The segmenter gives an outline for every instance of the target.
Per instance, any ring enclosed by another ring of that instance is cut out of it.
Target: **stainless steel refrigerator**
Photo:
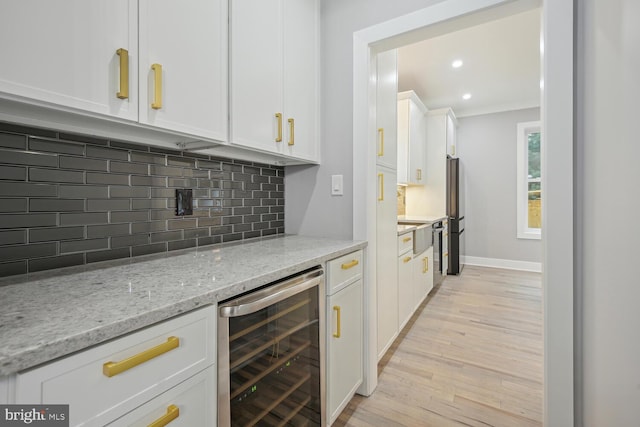
[[[447,156],[447,214],[449,221],[449,234],[448,239],[449,261],[447,274],[451,274],[455,275],[460,274],[463,268],[461,257],[464,253],[464,239],[465,241],[464,230],[465,232],[463,207],[461,204],[462,200],[461,189],[462,182],[461,175],[461,166],[460,159]]]

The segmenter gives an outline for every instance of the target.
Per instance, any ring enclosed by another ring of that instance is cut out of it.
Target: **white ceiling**
[[[457,117],[540,106],[540,25],[541,9],[534,9],[529,11],[436,37],[398,49],[398,81],[399,91],[414,90],[429,109],[452,107]],[[456,58],[463,61],[462,67],[454,69],[451,64]],[[461,98],[466,92],[473,96],[466,101]]]

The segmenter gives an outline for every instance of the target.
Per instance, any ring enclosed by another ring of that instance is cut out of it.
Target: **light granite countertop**
[[[416,225],[397,224],[397,232],[398,236],[411,232],[417,228]]]
[[[153,324],[199,307],[224,300],[343,255],[366,246],[366,242],[346,241],[290,235],[227,245],[213,245],[155,255],[61,269],[0,279],[0,377],[12,374]]]
[[[411,224],[417,224],[415,225],[424,224],[428,224],[433,223],[439,221],[443,221],[448,218],[445,216],[440,217],[426,216],[419,216],[399,215],[397,218],[398,223]]]

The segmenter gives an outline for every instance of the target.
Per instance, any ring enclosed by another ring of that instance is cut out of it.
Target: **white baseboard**
[[[462,264],[470,265],[487,267],[509,269],[536,272],[542,272],[542,264],[538,262],[532,262],[513,260],[499,259],[468,256],[461,256]]]

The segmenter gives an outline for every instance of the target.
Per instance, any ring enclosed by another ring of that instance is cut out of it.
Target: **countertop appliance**
[[[447,215],[449,219],[448,242],[449,260],[447,274],[457,275],[460,274],[463,268],[461,257],[465,250],[465,239],[464,232],[465,230],[463,209],[461,205],[461,166],[460,159],[447,156]]]
[[[325,408],[323,372],[324,360],[324,297],[324,273],[320,266],[303,273],[241,296],[220,305],[218,315],[218,425],[223,426],[325,426]]]
[[[433,250],[433,280],[434,287],[440,285],[444,279],[443,272],[443,238],[445,238],[443,233],[444,229],[442,221],[437,221],[432,224]]]

